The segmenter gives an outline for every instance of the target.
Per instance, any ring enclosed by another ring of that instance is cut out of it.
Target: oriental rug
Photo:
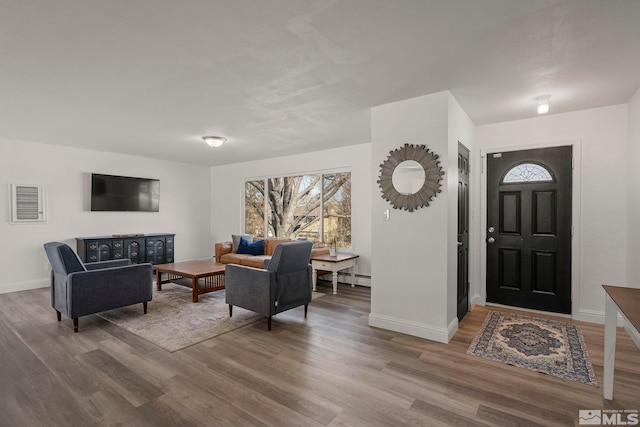
[[[491,311],[468,350],[468,354],[492,360],[597,387],[597,382],[584,340],[578,325],[551,320],[536,318],[510,313]]]
[[[140,304],[107,311],[97,314],[102,318],[139,336],[168,351],[173,352],[215,337],[261,320],[266,320],[266,317],[234,305],[233,316],[229,317],[228,306],[225,302],[225,290],[200,295],[198,303],[192,303],[192,293],[190,288],[170,283],[162,285],[162,290],[158,292],[154,285],[153,298],[148,304],[148,314],[142,314],[142,309]],[[314,293],[314,298],[324,295]]]

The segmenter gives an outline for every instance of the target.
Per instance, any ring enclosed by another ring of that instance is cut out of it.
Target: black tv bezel
[[[94,177],[101,177],[114,178],[126,180],[144,181],[157,183],[159,190],[160,183],[160,179],[154,178],[148,178],[128,176],[97,173],[90,173],[89,198],[89,207],[91,212],[145,212],[154,213],[159,212],[160,194],[158,194],[157,210],[149,209],[142,210],[138,209],[133,210],[129,209],[96,209],[94,206]]]

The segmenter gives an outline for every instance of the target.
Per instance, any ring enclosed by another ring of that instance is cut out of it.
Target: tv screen
[[[160,182],[156,179],[151,179],[119,176],[96,174],[92,174],[91,185],[91,211],[134,211],[155,212],[159,212],[159,192]]]

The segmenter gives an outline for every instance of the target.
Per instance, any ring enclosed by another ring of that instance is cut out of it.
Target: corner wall
[[[625,286],[640,287],[640,228],[637,223],[640,219],[640,91],[639,89],[628,103],[628,161],[627,165],[629,173],[628,182],[628,212],[627,241],[627,268]]]
[[[61,241],[76,249],[75,237],[135,233],[148,233],[159,232],[176,233],[175,248],[176,261],[211,257],[213,253],[212,242],[209,232],[209,167],[188,164],[16,140],[0,139],[0,234],[4,243],[0,247],[0,293],[50,286],[49,267],[43,246],[46,241]],[[89,212],[90,176],[91,172],[160,179],[160,213],[133,212]],[[10,224],[10,183],[46,184],[48,223]]]
[[[400,147],[407,143],[427,145],[429,149],[440,156],[440,164],[445,172],[441,186],[442,192],[435,197],[430,206],[411,212],[393,209],[381,196],[377,183],[379,168],[375,166],[369,182],[373,192],[372,273],[371,312],[368,324],[375,326],[441,342],[448,342],[457,327],[457,322],[449,322],[449,304],[448,299],[450,274],[449,267],[451,254],[448,218],[457,201],[450,201],[452,184],[454,179],[457,195],[457,176],[452,176],[451,142],[449,138],[449,92],[441,92],[372,108],[372,144],[373,164],[378,165],[386,159],[390,151]],[[383,221],[383,211],[390,209],[390,221]],[[455,146],[457,159],[457,140]],[[457,160],[455,170],[457,175]]]

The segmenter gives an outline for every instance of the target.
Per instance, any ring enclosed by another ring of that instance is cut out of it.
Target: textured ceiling
[[[640,0],[317,0],[107,0],[0,0],[0,138],[19,139],[210,165],[218,165],[370,142],[370,107],[449,89],[476,125],[534,117],[536,96],[550,93],[552,114],[627,102],[640,86]],[[218,150],[207,147],[199,137],[208,134],[226,135],[228,142]]]

